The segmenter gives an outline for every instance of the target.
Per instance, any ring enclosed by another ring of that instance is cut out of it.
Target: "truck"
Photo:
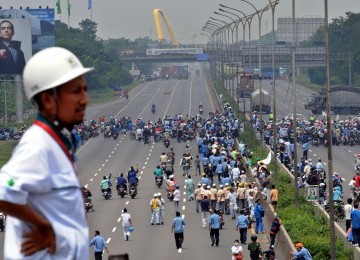
[[[263,90],[262,90],[260,94],[260,89],[258,89],[254,91],[251,96],[252,98],[251,102],[252,106],[252,110],[255,111],[259,112],[260,111],[260,107],[262,104],[262,113],[270,114],[271,112],[271,96],[267,91]]]
[[[238,86],[237,93],[240,98],[249,97],[251,97],[251,95],[254,91],[254,79],[251,74],[247,73],[241,73],[243,74],[238,74]]]
[[[360,87],[353,87],[336,85],[336,86],[330,86],[331,110],[334,114],[350,115],[348,114],[358,115],[360,112]],[[305,109],[310,110],[314,115],[322,114],[323,111],[326,111],[326,89],[324,88],[317,94],[313,95],[309,97],[307,102],[304,106]]]
[[[169,79],[170,75],[170,67],[168,66],[164,66],[160,67],[160,77],[163,79]]]
[[[178,79],[188,79],[189,75],[188,66],[186,65],[178,65],[177,68],[177,72],[176,74]]]

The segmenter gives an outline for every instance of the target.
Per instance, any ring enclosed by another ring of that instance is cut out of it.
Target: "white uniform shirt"
[[[31,227],[18,219],[8,216],[5,236],[4,255],[4,259],[39,259],[43,260],[52,259],[89,259],[88,253],[89,249],[88,240],[88,225],[85,217],[84,204],[78,180],[71,163],[59,145],[52,137],[41,128],[37,126],[32,126],[24,135],[15,149],[11,158],[3,167],[0,172],[0,200],[23,205],[27,204],[37,212],[45,217],[51,224],[54,230],[56,238],[56,254],[50,255],[47,248],[29,257],[25,257],[20,251],[21,245],[24,241],[23,234],[29,232]],[[8,180],[13,180],[14,185],[8,185]]]
[[[129,220],[131,219],[131,215],[128,213],[123,213],[121,214],[122,226],[130,226],[130,224]]]

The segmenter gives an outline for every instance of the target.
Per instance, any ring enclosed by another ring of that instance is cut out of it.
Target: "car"
[[[298,120],[302,120],[307,118],[303,115],[298,113],[296,115],[296,119]],[[285,120],[293,120],[293,113],[291,113],[289,114],[285,117]]]

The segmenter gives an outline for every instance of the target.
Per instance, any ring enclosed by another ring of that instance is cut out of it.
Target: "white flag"
[[[266,158],[267,159],[262,160],[261,162],[266,165],[269,165],[271,162],[271,151],[270,151]]]

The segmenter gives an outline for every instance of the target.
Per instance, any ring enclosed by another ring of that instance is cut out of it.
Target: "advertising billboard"
[[[28,8],[26,9],[0,9],[0,19],[11,19],[15,18],[24,19],[29,19],[31,22],[31,29],[32,47],[33,53],[45,48],[55,46],[55,12],[53,8],[39,9],[32,9]]]
[[[0,19],[0,74],[21,74],[25,66],[26,61],[32,56],[32,46],[31,27],[31,23],[30,19],[23,18],[19,19]]]

